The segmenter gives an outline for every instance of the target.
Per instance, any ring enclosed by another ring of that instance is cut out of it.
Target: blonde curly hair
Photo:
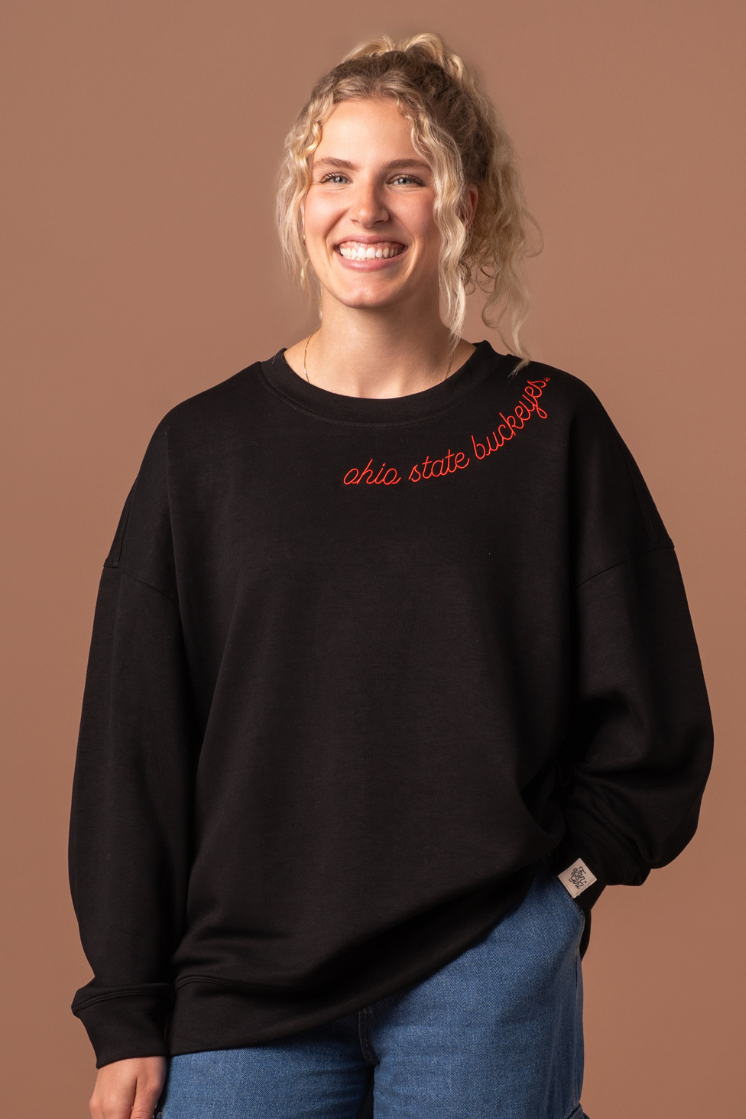
[[[434,219],[441,233],[440,288],[444,303],[444,319],[455,347],[463,327],[467,296],[478,288],[487,295],[481,315],[485,324],[497,329],[505,345],[521,359],[514,372],[530,360],[518,334],[528,312],[528,297],[520,266],[528,248],[528,224],[539,230],[526,208],[512,144],[487,95],[483,92],[475,71],[447,48],[438,34],[424,33],[399,42],[385,35],[360,45],[318,81],[286,139],[277,192],[276,216],[285,263],[307,293],[312,292],[311,271],[302,236],[302,204],[311,181],[312,156],[321,139],[323,124],[339,102],[379,97],[390,98],[410,121],[413,147],[432,167],[435,193]],[[470,182],[478,187],[478,203],[471,225],[467,224],[464,206],[465,189]]]

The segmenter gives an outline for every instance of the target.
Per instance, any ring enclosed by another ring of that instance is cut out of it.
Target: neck
[[[414,317],[402,308],[370,309],[348,308],[334,300],[325,299],[322,310],[322,325],[310,339],[306,357],[309,382],[326,390],[343,395],[374,398],[398,397],[422,391],[442,381],[470,356],[475,348],[462,338],[454,350],[449,332],[437,313],[437,303]],[[293,370],[305,378],[303,359],[306,339],[286,351],[285,357]]]

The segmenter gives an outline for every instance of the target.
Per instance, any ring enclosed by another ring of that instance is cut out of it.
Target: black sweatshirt
[[[580,856],[599,880],[589,897],[610,883],[638,884],[677,855],[693,835],[711,759],[712,723],[698,650],[674,547],[634,460],[593,390],[569,373],[535,362],[515,373],[516,360],[481,342],[466,363],[441,385],[401,398],[369,399],[333,394],[299,378],[280,353],[179,404],[158,423],[127,501],[101,576],[86,680],[74,783],[70,853],[72,891],[83,943],[95,976],[73,1000],[102,1064],[126,1057],[228,1048],[271,1040],[340,1017],[428,976],[479,940],[522,899],[542,858],[559,871]]]

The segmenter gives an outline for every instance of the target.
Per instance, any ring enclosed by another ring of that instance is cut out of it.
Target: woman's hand
[[[89,1106],[93,1119],[152,1119],[157,1103],[162,1091],[166,1075],[166,1057],[152,1056],[120,1060],[105,1065],[99,1069],[93,1094]]]

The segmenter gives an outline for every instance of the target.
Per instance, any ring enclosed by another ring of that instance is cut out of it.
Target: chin
[[[354,292],[334,291],[330,292],[337,302],[351,309],[368,309],[383,308],[389,306],[394,306],[402,301],[403,293],[399,291],[390,292],[372,291],[362,291],[358,290]]]

